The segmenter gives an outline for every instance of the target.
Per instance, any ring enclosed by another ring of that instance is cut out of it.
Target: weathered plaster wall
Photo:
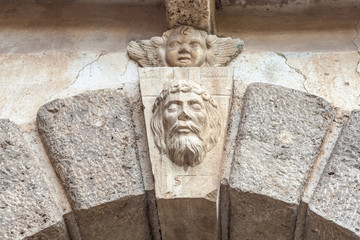
[[[50,4],[46,3],[36,4],[2,4],[0,30],[1,92],[0,112],[2,118],[8,118],[19,124],[31,123],[38,108],[43,104],[56,98],[70,96],[87,90],[122,86],[138,82],[136,64],[128,59],[125,49],[130,40],[139,38],[143,39],[160,35],[166,28],[164,7],[155,5],[141,6],[114,4],[110,5],[88,4]],[[248,11],[241,8],[231,7],[217,12],[217,20],[218,34],[228,36],[239,37],[245,41],[245,52],[231,64],[235,69],[235,79],[245,84],[253,82],[268,82],[310,92],[324,97],[336,106],[350,111],[359,106],[360,102],[358,78],[360,74],[358,49],[360,45],[358,8],[335,9],[329,10],[320,9],[281,13],[270,11]]]
[[[74,95],[87,90],[106,88],[129,87],[133,84],[138,85],[136,64],[128,60],[126,50],[127,42],[139,38],[160,35],[166,27],[164,8],[155,5],[147,6],[130,6],[115,4],[110,6],[95,4],[42,4],[2,4],[1,8],[0,33],[0,94],[1,98],[0,105],[1,117],[10,119],[19,124],[32,123],[38,108],[45,103],[57,98]]]

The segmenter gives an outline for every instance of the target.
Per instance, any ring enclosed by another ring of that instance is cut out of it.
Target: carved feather
[[[242,50],[244,43],[242,40],[238,39],[233,39],[229,37],[224,38],[218,37],[214,35],[209,35],[207,39],[207,41],[210,46],[210,50],[208,57],[208,62],[210,66],[214,66],[218,67],[223,66],[227,66],[231,61],[232,60],[239,55]]]
[[[163,43],[162,39],[160,39],[156,37],[153,38],[149,40],[141,40],[131,41],[128,46],[127,49],[129,56],[143,67],[156,67],[161,65],[161,60],[159,54],[159,48]]]

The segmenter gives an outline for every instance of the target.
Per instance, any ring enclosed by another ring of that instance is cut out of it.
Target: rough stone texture
[[[360,111],[353,111],[340,136],[335,146],[327,165],[313,196],[309,204],[305,235],[305,239],[319,239],[323,240],[348,239],[360,239],[360,173],[359,169],[360,157]]]
[[[139,162],[140,160],[141,171],[145,192],[146,190],[146,196],[148,203],[148,209],[150,224],[152,230],[152,234],[153,240],[161,240],[159,221],[158,217],[156,201],[154,185],[154,178],[152,173],[151,164],[149,160],[149,152],[147,140],[147,135],[145,125],[143,106],[139,89],[139,85],[129,85],[124,87],[124,89],[129,97],[135,129],[135,135],[138,152]]]
[[[11,121],[2,119],[0,122],[0,230],[0,239],[14,240],[17,239],[41,239],[39,235],[46,239],[62,240],[69,239],[67,233],[63,220],[47,186],[44,182],[38,163],[34,158],[19,128]]]
[[[310,175],[309,180],[304,190],[303,194],[302,201],[307,204],[309,203],[311,198],[315,191],[315,189],[319,182],[322,174],[331,156],[333,150],[342,130],[350,115],[350,113],[346,111],[342,111],[334,107],[334,116],[333,121],[329,128],[325,137],[323,140],[322,146],[319,154],[316,160],[315,160],[313,169]]]
[[[46,184],[53,197],[55,202],[57,205],[60,212],[63,216],[71,211],[71,207],[68,201],[66,194],[62,185],[53,168],[50,160],[47,155],[46,151],[42,143],[36,124],[30,124],[32,125],[21,126],[21,129],[26,142],[27,142],[30,149],[34,156],[38,161],[41,167],[41,171],[44,177],[45,184]],[[66,220],[64,217],[65,222],[66,224]]]
[[[211,33],[215,32],[215,18],[214,14],[215,6],[215,0],[166,0],[165,3],[166,7],[167,25],[169,29],[181,25],[186,25],[195,27]]]
[[[272,85],[258,83],[250,85],[245,93],[244,102],[233,163],[230,176],[230,203],[231,207],[230,236],[234,239],[242,238],[253,239],[292,239],[294,234],[297,211],[305,185],[311,171],[327,129],[332,120],[332,106],[324,100],[316,96],[294,90]]]
[[[314,162],[313,168],[308,179],[308,181],[304,189],[302,199],[299,206],[298,210],[298,214],[296,222],[296,227],[295,236],[294,240],[303,240],[305,228],[306,219],[307,215],[308,204],[313,194],[328,161],[332,152],[336,142],[340,134],[342,129],[350,114],[347,112],[342,111],[338,108],[334,108],[334,117],[323,140],[320,152]]]
[[[119,236],[133,237],[137,239],[150,239],[150,230],[146,210],[147,206],[145,198],[145,193],[137,151],[134,126],[131,107],[127,98],[121,90],[101,90],[82,94],[71,98],[50,102],[39,109],[37,120],[39,131],[54,167],[64,186],[75,214],[81,237],[88,239],[115,239]],[[135,233],[130,226],[138,226]]]

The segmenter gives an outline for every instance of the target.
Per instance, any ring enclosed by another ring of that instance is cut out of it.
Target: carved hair
[[[172,29],[165,32],[164,32],[162,36],[165,42],[166,42],[172,32],[172,31],[176,31],[177,34],[183,35],[187,35],[191,34],[195,31],[199,31],[200,35],[205,38],[208,36],[207,32],[206,32],[202,30],[198,30],[190,26],[183,25],[176,28],[177,29]]]
[[[153,111],[153,116],[151,120],[151,128],[153,132],[156,145],[162,153],[166,148],[165,139],[165,135],[163,123],[163,119],[164,103],[169,94],[174,94],[178,92],[182,92],[187,93],[193,92],[201,96],[204,102],[205,109],[207,113],[208,119],[207,123],[208,125],[207,133],[207,137],[204,141],[206,151],[210,151],[217,143],[217,139],[218,139],[221,133],[221,116],[219,111],[218,106],[212,97],[197,85],[191,85],[187,83],[178,83],[174,84],[163,90],[157,98],[153,106],[152,113]]]

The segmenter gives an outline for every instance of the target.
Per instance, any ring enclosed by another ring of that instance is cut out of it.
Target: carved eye
[[[195,110],[201,110],[202,108],[202,106],[198,103],[195,103],[191,104],[191,107]]]
[[[174,48],[176,48],[180,46],[180,42],[176,41],[173,41],[169,43],[169,47]]]
[[[167,109],[169,112],[173,112],[177,110],[179,106],[178,105],[178,104],[173,103],[171,104],[167,107]]]
[[[200,47],[200,43],[195,41],[194,41],[190,43],[190,45],[192,48],[196,48]]]

